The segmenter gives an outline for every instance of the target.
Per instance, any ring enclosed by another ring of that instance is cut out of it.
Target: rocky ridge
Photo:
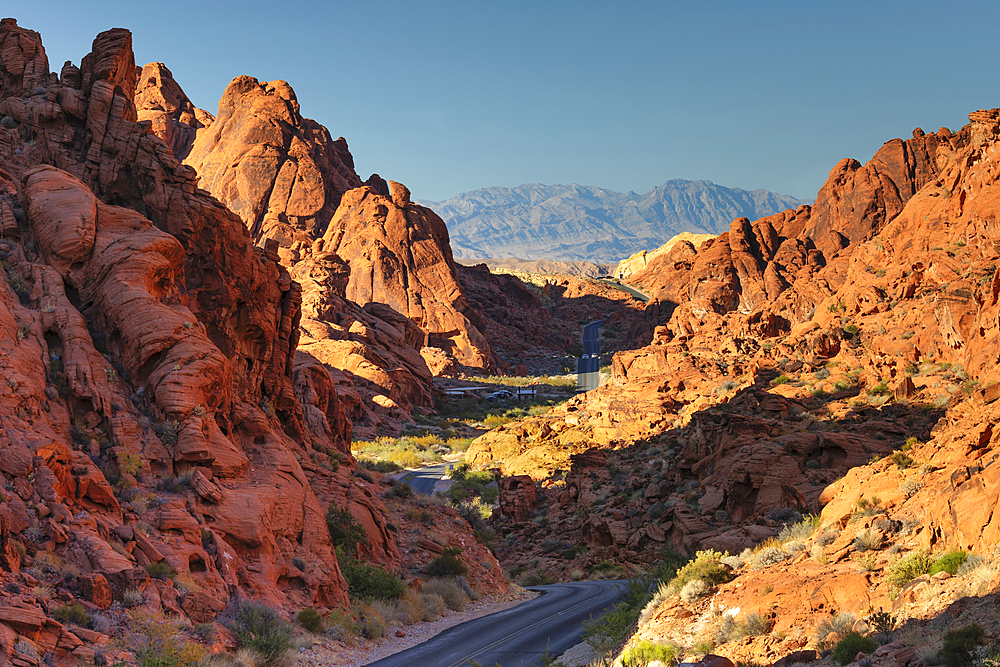
[[[78,604],[95,613],[136,594],[149,611],[168,611],[196,623],[211,622],[233,596],[245,595],[289,609],[346,606],[346,587],[323,515],[330,504],[348,509],[364,529],[363,559],[406,573],[401,554],[414,563],[434,556],[395,532],[393,511],[383,500],[388,482],[369,472],[359,477],[350,450],[352,397],[338,394],[338,377],[299,344],[299,323],[343,297],[344,262],[330,262],[330,270],[307,293],[323,292],[303,310],[303,290],[279,260],[279,245],[270,238],[258,247],[241,219],[196,184],[195,170],[180,163],[171,148],[187,145],[182,126],[214,124],[174,90],[157,121],[137,122],[150,109],[135,89],[170,77],[161,65],[139,76],[126,29],[101,32],[79,67],[66,62],[59,75],[50,73],[39,35],[6,18],[0,24],[0,253],[5,281],[0,289],[0,367],[6,379],[0,388],[0,472],[5,480],[0,505],[0,664],[36,665],[43,654],[68,665],[94,660],[94,646],[108,642],[108,636],[53,619],[56,606]],[[494,591],[505,587],[495,561],[452,510],[432,507],[433,512],[468,560],[475,585]],[[405,316],[343,303],[355,321],[397,324],[384,334],[417,367],[423,332]],[[154,566],[187,578],[188,587],[149,575]],[[174,128],[170,147],[151,130]]]
[[[179,157],[198,172],[201,184],[241,217],[258,245],[274,240],[282,263],[289,267],[317,256],[339,255],[350,269],[345,297],[360,306],[377,301],[415,321],[427,334],[423,346],[438,348],[464,366],[489,370],[494,362],[489,346],[460,290],[446,226],[432,211],[412,203],[404,185],[385,181],[375,173],[364,183],[355,172],[353,158],[343,137],[334,140],[326,128],[301,115],[294,91],[285,81],[261,82],[246,75],[233,79],[222,96],[216,118],[201,128],[185,127],[196,134],[192,146]],[[163,98],[176,97],[171,80],[151,74],[150,81],[160,81]],[[147,102],[146,107],[168,106],[158,102]]]
[[[997,451],[992,423],[996,397],[997,251],[992,221],[996,216],[998,111],[973,112],[966,128],[888,142],[866,166],[844,160],[835,167],[814,204],[755,221],[736,219],[728,232],[700,245],[679,243],[632,276],[632,282],[657,295],[645,312],[654,340],[644,348],[615,354],[612,382],[543,416],[497,429],[473,443],[468,456],[479,465],[532,476],[542,488],[537,500],[506,501],[531,511],[500,520],[511,548],[500,552],[502,562],[532,574],[574,578],[595,572],[605,562],[652,567],[671,549],[741,552],[732,581],[682,601],[673,596],[658,599],[637,638],[677,641],[690,651],[697,642],[715,637],[726,612],[738,622],[757,612],[770,628],[757,638],[721,640],[714,650],[735,660],[776,661],[817,648],[815,629],[836,610],[863,618],[882,607],[901,622],[900,643],[873,656],[876,664],[912,664],[942,633],[975,619],[975,610],[995,603],[995,486],[990,481]],[[901,585],[892,573],[904,556],[954,549],[970,550],[985,560],[984,580],[975,585],[923,575]],[[794,543],[779,537],[788,518],[821,511],[818,530]],[[862,531],[877,531],[879,545],[857,547]],[[515,551],[529,533],[541,546]],[[952,595],[981,596],[954,605]]]

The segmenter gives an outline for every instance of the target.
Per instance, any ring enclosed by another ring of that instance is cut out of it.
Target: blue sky
[[[1000,106],[1000,68],[995,67],[1000,2],[763,2],[731,1],[618,3],[541,1],[464,2],[175,2],[160,4],[104,0],[99,3],[37,1],[2,11],[42,35],[52,70],[58,71],[65,60],[80,61],[98,32],[116,26],[132,30],[137,62],[164,61],[194,103],[214,113],[225,86],[237,74],[288,81],[296,91],[303,113],[348,140],[362,179],[375,172],[408,185],[417,199],[438,200],[479,187],[514,186],[528,182],[585,184],[641,193],[672,178],[707,179],[725,185],[812,198],[840,157],[867,159],[889,138],[909,137],[914,127],[959,129],[969,111]]]

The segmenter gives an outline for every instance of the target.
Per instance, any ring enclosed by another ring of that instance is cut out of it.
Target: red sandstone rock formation
[[[429,346],[440,348],[467,366],[489,370],[494,364],[489,345],[480,331],[465,314],[479,318],[469,307],[458,281],[444,222],[430,210],[410,202],[409,191],[400,184],[390,181],[391,199],[379,194],[369,187],[352,190],[346,194],[317,247],[319,251],[339,254],[351,266],[351,273],[346,289],[346,298],[358,304],[381,303],[410,318],[427,332]]]
[[[33,563],[60,562],[81,577],[61,579],[60,599],[107,607],[111,595],[138,588],[150,609],[164,609],[202,623],[210,621],[235,591],[294,610],[306,606],[344,606],[348,599],[324,517],[329,503],[347,506],[365,528],[369,543],[362,556],[395,570],[402,554],[380,498],[380,484],[351,477],[349,398],[337,394],[337,378],[308,353],[296,353],[303,292],[279,262],[276,242],[257,247],[240,219],[194,183],[195,175],[146,124],[136,122],[136,73],[127,30],[100,34],[79,69],[67,63],[60,78],[49,74],[39,36],[6,19],[0,25],[0,211],[2,281],[0,289],[0,474],[5,482],[0,502],[0,577],[14,586],[17,571]],[[0,593],[0,656],[15,656],[11,627],[63,661],[92,660],[97,633],[67,632],[40,607],[5,586]],[[179,591],[171,582],[151,579],[143,568],[160,561],[199,582],[200,593]],[[417,327],[400,314],[355,308],[373,312],[372,327],[397,319]],[[400,337],[416,360],[421,337],[402,327]],[[184,104],[162,111],[187,123]]]
[[[353,158],[343,137],[334,141],[326,128],[301,115],[294,91],[284,81],[264,82],[245,76],[234,78],[221,99],[217,118],[200,131],[190,151],[178,156],[198,171],[201,184],[242,217],[257,244],[275,240],[279,257],[289,267],[306,261],[308,274],[317,280],[328,255],[336,253],[348,265],[350,277],[340,297],[361,306],[381,302],[417,323],[428,339],[419,344],[438,348],[463,365],[488,370],[495,361],[478,325],[479,318],[466,302],[458,282],[444,223],[432,212],[409,202],[409,193],[400,184],[389,185],[375,174],[364,185],[354,170]],[[412,357],[400,360],[398,341],[379,339],[369,316],[353,320],[375,336],[367,341],[354,340],[353,357],[373,363],[383,372],[403,366],[411,377],[392,379],[393,373],[364,374],[352,391],[370,398],[379,395],[406,411],[409,405],[428,405],[431,387],[425,372],[427,364],[415,364]],[[178,86],[154,64],[143,71],[140,109],[146,109],[164,140],[185,141],[195,125],[172,114],[167,123],[160,108],[183,108],[183,102],[161,102],[184,97]],[[359,364],[348,361],[342,348],[340,354],[325,354],[323,361],[349,376],[358,375]],[[339,309],[334,317],[329,303],[324,307],[326,323],[351,329],[350,308],[338,302]],[[366,414],[373,416],[383,410],[366,399]],[[391,418],[396,422],[407,419],[395,411]],[[381,388],[373,393],[370,382]]]
[[[209,126],[215,120],[207,111],[194,107],[165,65],[157,62],[148,64],[143,67],[136,86],[135,99],[138,120],[149,125],[151,131],[162,139],[173,152],[177,159],[182,160],[190,153],[198,130]]]
[[[988,479],[958,488],[981,472],[973,462],[993,450],[993,432],[977,401],[996,397],[996,265],[999,260],[990,221],[996,216],[998,171],[994,158],[1000,113],[986,111],[970,114],[971,125],[954,135],[945,133],[887,145],[865,174],[843,184],[838,167],[815,207],[756,221],[735,220],[732,230],[697,249],[681,243],[653,261],[666,266],[656,278],[677,308],[658,312],[668,323],[655,329],[651,346],[615,355],[613,382],[544,416],[497,429],[471,445],[470,461],[557,482],[543,485],[539,513],[546,513],[548,525],[533,536],[588,544],[591,550],[572,564],[542,559],[540,569],[556,572],[617,557],[627,562],[649,562],[661,544],[688,550],[709,547],[735,552],[778,533],[774,512],[823,510],[840,524],[862,492],[888,498],[888,506],[920,507],[897,497],[903,480],[928,504],[918,511],[927,526],[948,503],[964,508],[937,533],[918,532],[920,543],[981,549],[992,537],[992,524],[978,508],[992,506]],[[886,454],[909,438],[931,441],[921,461],[943,462],[943,472],[925,496],[915,471],[896,474],[896,465],[860,467],[872,457]],[[829,259],[804,233],[824,227],[815,221],[823,200],[842,202],[823,213],[846,239]],[[844,494],[827,485],[850,469],[885,473],[885,482],[863,482]],[[607,448],[607,463],[594,465],[573,457],[595,444]],[[540,553],[502,553],[508,565],[525,564]],[[844,573],[832,573],[819,590],[826,597]],[[936,172],[921,156],[936,154]],[[869,212],[851,218],[852,206]]]
[[[213,193],[243,219],[255,240],[276,239],[285,264],[294,264],[315,239],[323,235],[345,192],[363,185],[354,170],[353,158],[343,137],[334,141],[326,128],[301,115],[294,91],[284,81],[260,82],[251,77],[242,76],[232,80],[221,99],[215,121],[200,133],[189,154],[179,157],[198,171],[201,186]]]

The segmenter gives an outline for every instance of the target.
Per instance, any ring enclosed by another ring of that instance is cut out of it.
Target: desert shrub
[[[756,613],[745,614],[743,621],[737,621],[733,615],[726,614],[715,631],[715,642],[721,644],[749,637],[761,636],[769,632],[772,626],[768,619]]]
[[[370,471],[386,474],[398,472],[404,469],[402,465],[394,461],[388,460],[366,459],[360,459],[359,464]]]
[[[742,623],[745,631],[745,636],[755,637],[763,635],[769,632],[771,628],[771,622],[765,617],[757,613],[751,613],[746,615]]]
[[[937,659],[946,667],[964,667],[972,663],[973,652],[983,641],[985,637],[985,630],[979,625],[975,623],[959,629],[947,632],[944,636],[942,648],[936,654]]]
[[[698,552],[695,558],[678,570],[676,576],[671,579],[668,585],[668,589],[671,595],[680,592],[688,582],[697,579],[703,580],[708,587],[729,581],[732,577],[729,568],[723,565],[719,560],[726,555],[713,552]]]
[[[569,548],[563,550],[561,553],[562,558],[568,560],[572,560],[586,552],[586,547],[582,545],[576,545]]]
[[[811,536],[818,526],[819,517],[814,515],[807,515],[796,523],[787,524],[780,532],[777,538],[779,542],[784,543],[792,541],[799,541],[804,540]]]
[[[444,613],[447,607],[443,598],[439,594],[425,592],[420,594],[419,598],[424,608],[423,620],[429,622],[435,620]]]
[[[914,460],[903,451],[897,450],[890,455],[890,458],[897,468],[901,470],[909,468],[914,465]]]
[[[719,560],[723,564],[734,569],[738,569],[744,566],[744,561],[738,556],[726,556]]]
[[[181,594],[192,593],[200,591],[201,587],[190,573],[177,573],[172,578],[175,587]]]
[[[773,546],[761,549],[755,556],[751,567],[752,571],[782,562],[788,558],[789,554],[779,547]]]
[[[803,541],[794,540],[785,544],[785,549],[790,553],[797,553],[806,550],[806,545]]]
[[[166,561],[156,561],[148,564],[145,569],[151,578],[163,580],[168,579],[177,573],[172,568]]]
[[[865,619],[875,631],[881,634],[889,634],[895,627],[897,618],[890,613],[881,610],[872,614]]]
[[[122,633],[122,648],[133,653],[139,667],[187,667],[195,664],[205,656],[206,650],[200,645],[186,639],[181,624],[177,621],[155,616],[144,611],[134,610],[126,616],[127,631]]]
[[[457,576],[464,575],[468,569],[466,565],[457,556],[463,549],[455,547],[449,547],[440,555],[431,560],[424,569],[428,575],[437,577],[444,576]]]
[[[838,665],[845,665],[852,662],[860,651],[868,654],[872,653],[878,646],[874,639],[860,635],[858,632],[851,631],[842,638],[836,645],[833,651],[832,658]]]
[[[386,635],[386,631],[387,621],[377,608],[367,604],[362,603],[354,606],[355,613],[359,620],[357,625],[359,633],[365,638],[371,640],[378,639]]]
[[[397,483],[392,485],[385,495],[391,498],[407,499],[413,497],[413,491],[411,485],[404,483]]]
[[[950,574],[955,575],[968,557],[968,553],[962,550],[954,550],[943,555],[934,562],[928,572],[932,575],[942,571],[946,571]]]
[[[257,652],[252,649],[247,647],[243,647],[232,653],[224,652],[209,655],[198,662],[196,667],[259,667],[263,662],[263,658]]]
[[[351,597],[363,600],[379,599],[394,599],[401,595],[405,586],[404,582],[395,575],[376,565],[372,565],[349,559],[341,562],[341,570],[348,584],[348,591]]]
[[[410,625],[414,620],[408,610],[402,605],[402,601],[398,599],[392,600],[384,600],[374,599],[367,605],[384,619],[386,626],[392,626],[397,624]]]
[[[791,381],[791,378],[786,374],[782,374],[775,378],[772,382],[773,385],[779,385],[787,383]]]
[[[672,665],[678,662],[683,653],[681,648],[672,643],[657,644],[647,640],[641,640],[636,644],[624,650],[621,657],[622,667],[645,667],[654,661],[659,661],[667,665]]]
[[[852,630],[857,618],[855,615],[848,612],[840,612],[822,621],[817,627],[815,634],[815,640],[820,651],[826,651],[832,648],[827,640],[831,636],[839,637]]]
[[[329,614],[325,622],[326,628],[324,635],[331,639],[344,642],[349,641],[358,635],[358,628],[355,622],[352,614],[339,609],[332,609]]]
[[[24,639],[20,639],[15,645],[15,650],[19,653],[37,660],[41,658],[34,644]]]
[[[544,573],[534,572],[526,572],[520,576],[519,583],[522,587],[528,587],[532,586],[545,585],[553,583],[553,579]]]
[[[90,627],[93,618],[80,603],[73,604],[64,604],[56,608],[52,611],[51,616],[58,621],[65,623],[70,623],[82,627]]]
[[[332,501],[327,512],[326,519],[332,542],[337,551],[338,555],[342,555],[349,559],[357,558],[358,545],[370,545],[364,528],[347,507],[340,506]]]
[[[827,546],[835,541],[838,536],[836,532],[827,531],[822,533],[816,538],[815,542],[821,546]]]
[[[258,652],[266,663],[270,664],[282,661],[292,646],[292,628],[280,615],[278,611],[267,605],[249,600],[238,600],[229,604],[222,616],[222,623],[236,634],[240,646],[251,648]]]
[[[439,595],[443,600],[448,608],[457,611],[464,611],[468,601],[468,597],[460,585],[454,579],[433,579],[426,582],[423,586],[423,591],[427,593]]]
[[[670,596],[669,585],[661,581],[649,602],[645,606],[640,613],[639,622],[640,626],[645,625],[663,602]]]
[[[907,498],[909,498],[916,494],[924,485],[924,481],[911,477],[901,482],[899,486],[900,492]]]
[[[703,579],[692,579],[686,583],[679,593],[681,600],[687,603],[690,603],[706,594],[710,588]]]
[[[876,529],[871,528],[867,528],[858,532],[853,543],[855,550],[860,552],[871,551],[880,549],[883,543],[883,536],[881,532]]]
[[[913,579],[929,572],[934,561],[925,551],[919,550],[901,558],[890,565],[888,572],[888,579],[891,584],[900,587],[904,586]]]
[[[633,631],[637,617],[636,613],[625,603],[620,603],[613,608],[596,619],[591,619],[583,623],[585,641],[595,652],[604,653],[618,647]]]
[[[880,396],[887,395],[892,392],[885,381],[881,381],[870,389],[867,391],[871,395],[875,395]]]
[[[198,623],[193,626],[193,630],[197,636],[207,643],[211,643],[215,640],[216,634],[214,627],[214,623],[208,622]]]
[[[123,591],[120,597],[123,606],[130,609],[141,605],[144,601],[144,595],[139,589],[133,588],[128,588]]]
[[[312,608],[305,608],[300,611],[297,616],[298,623],[307,631],[316,634],[321,633],[324,628],[323,618],[319,612]]]

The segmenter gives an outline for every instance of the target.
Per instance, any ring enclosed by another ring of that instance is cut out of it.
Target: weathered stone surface
[[[521,523],[528,521],[537,501],[537,496],[534,482],[530,476],[522,475],[520,476],[505,477],[500,480],[500,510],[504,516],[510,517],[513,521]]]
[[[148,64],[143,67],[136,86],[135,99],[138,120],[149,125],[151,131],[163,140],[171,149],[178,160],[184,160],[191,151],[198,130],[209,126],[214,120],[211,114],[194,106],[184,93],[168,68],[162,63],[157,62]]]
[[[240,76],[231,82],[222,96],[215,122],[200,134],[185,162],[195,168],[201,177],[201,186],[210,191],[241,217],[255,239],[276,239],[291,264],[298,260],[302,251],[323,234],[344,193],[363,184],[354,170],[353,158],[343,137],[333,141],[327,128],[301,116],[294,90],[284,81],[260,82],[252,77]]]

